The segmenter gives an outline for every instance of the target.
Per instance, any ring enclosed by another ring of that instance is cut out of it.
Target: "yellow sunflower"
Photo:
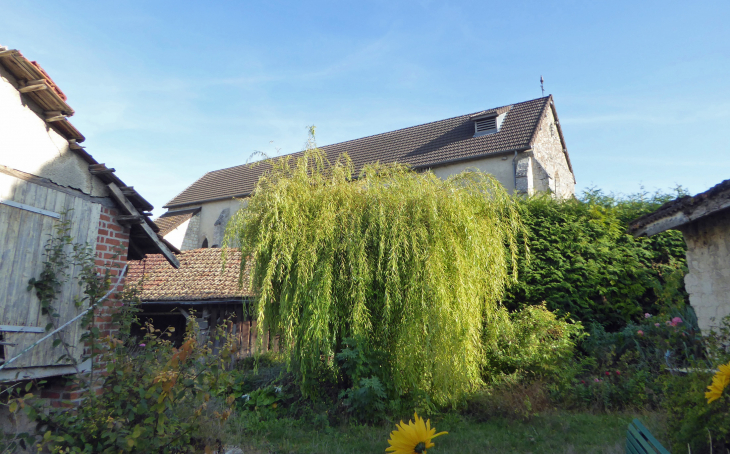
[[[401,421],[396,430],[391,433],[388,442],[390,445],[385,451],[395,454],[427,454],[426,450],[434,446],[432,439],[449,432],[441,432],[435,435],[436,429],[431,427],[428,419],[424,424],[424,420],[414,413],[415,422],[409,420],[409,424],[405,424]]]
[[[730,383],[730,361],[728,364],[720,365],[719,370],[714,376],[712,380],[712,384],[708,386],[708,390],[705,394],[708,404],[720,398],[724,390]]]

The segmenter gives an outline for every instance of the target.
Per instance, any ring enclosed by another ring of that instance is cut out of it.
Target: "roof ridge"
[[[543,99],[549,99],[552,95],[533,99],[516,103],[508,104],[501,106],[482,110],[468,114],[464,114],[414,125],[389,131],[356,138],[316,147],[322,149],[365,139],[403,131],[414,128],[425,126],[430,124],[442,122],[464,117],[469,117],[483,112],[501,109],[507,107],[511,107],[532,102]],[[304,150],[298,151],[275,157],[271,157],[261,160],[220,169],[207,172],[201,178],[208,174],[236,168],[244,167],[262,163],[285,157],[293,156],[304,152]],[[185,189],[187,190],[192,184]]]
[[[208,171],[184,189],[171,199],[164,205],[163,204],[162,208],[167,208],[171,202],[181,195],[186,191],[198,181],[207,175],[216,171]]]
[[[353,160],[353,164],[358,168],[369,162],[404,162],[414,167],[437,166],[443,163],[475,159],[506,150],[526,149],[534,140],[535,132],[552,97],[548,95],[542,97],[442,119],[318,147],[330,158],[346,152]],[[255,189],[256,180],[279,159],[290,159],[302,156],[304,150],[292,153],[211,171],[202,176],[163,206],[168,209],[175,209],[216,200],[224,200],[248,195]],[[499,133],[474,137],[474,127],[471,117],[483,112],[509,110]]]

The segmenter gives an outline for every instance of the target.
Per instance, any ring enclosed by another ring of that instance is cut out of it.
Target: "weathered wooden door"
[[[45,335],[45,328],[49,321],[48,317],[41,314],[40,304],[34,291],[28,291],[28,281],[33,277],[38,278],[43,267],[45,247],[63,216],[71,221],[70,235],[76,243],[87,243],[95,248],[97,237],[101,205],[71,194],[0,173],[0,332],[4,345],[3,355],[5,362]],[[50,338],[8,366],[10,368],[68,365],[68,361],[58,362],[66,350],[62,346],[54,347]],[[57,324],[61,324],[79,314],[83,308],[76,308],[74,300],[83,293],[77,282],[78,269],[69,269],[70,278],[65,284],[54,306],[60,315]],[[83,347],[79,342],[82,328],[77,321],[61,332],[64,340],[71,345],[71,353],[76,362],[80,359]]]

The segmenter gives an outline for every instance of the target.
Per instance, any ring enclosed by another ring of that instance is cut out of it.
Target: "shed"
[[[671,229],[681,230],[687,246],[687,264],[690,271],[685,278],[685,285],[690,297],[690,302],[697,315],[699,327],[703,330],[711,330],[718,327],[723,318],[730,315],[730,180],[725,180],[707,191],[693,196],[686,196],[667,203],[654,212],[637,219],[630,224],[629,231],[635,236],[650,236]]]
[[[254,296],[248,287],[248,263],[242,279],[239,279],[242,254],[238,249],[202,248],[180,252],[179,256],[180,268],[174,268],[160,255],[148,255],[145,259],[131,262],[127,278],[127,288],[135,292],[141,303],[142,312],[138,315],[143,323],[150,321],[157,328],[175,327],[175,333],[180,337],[185,329],[187,315],[195,314],[200,328],[205,333],[212,333],[216,327],[223,325],[237,340],[239,356],[248,356],[257,349],[256,334],[256,322],[250,311]],[[268,349],[268,335],[263,348]],[[176,341],[181,342],[182,338],[178,337]]]
[[[97,268],[101,270],[108,266],[117,266],[116,279],[123,285],[123,276],[118,275],[128,259],[140,259],[149,253],[160,254],[173,266],[179,266],[174,248],[157,233],[159,229],[150,218],[152,205],[117,176],[114,169],[98,162],[80,145],[86,139],[67,119],[75,112],[66,102],[66,96],[38,64],[29,60],[18,51],[0,47],[0,381],[61,375],[86,369],[89,364],[79,364],[84,346],[80,342],[82,328],[78,322],[72,323],[52,337],[61,336],[70,346],[72,358],[59,362],[64,352],[50,340],[34,345],[48,333],[49,316],[41,314],[39,301],[34,291],[28,289],[29,279],[38,277],[43,267],[44,249],[62,219],[70,221],[73,243],[90,246],[95,253]],[[83,290],[74,283],[80,270],[72,268],[69,281],[63,286],[55,306],[60,315],[55,323],[60,326],[76,318],[87,306],[77,307],[74,303]],[[112,296],[99,311],[97,326],[102,333],[111,334],[115,328],[109,316],[118,303]]]

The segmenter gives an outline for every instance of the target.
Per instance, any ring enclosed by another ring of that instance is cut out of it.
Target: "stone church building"
[[[532,100],[335,144],[319,147],[331,161],[345,152],[350,156],[357,172],[364,164],[397,162],[410,165],[416,170],[432,170],[438,177],[445,178],[469,168],[477,168],[492,175],[511,193],[532,194],[538,192],[550,192],[560,199],[574,197],[575,178],[552,96]],[[206,173],[165,205],[168,211],[155,221],[165,239],[180,250],[221,246],[226,225],[232,215],[251,194],[260,175],[271,167],[265,161],[258,165],[242,165]]]

